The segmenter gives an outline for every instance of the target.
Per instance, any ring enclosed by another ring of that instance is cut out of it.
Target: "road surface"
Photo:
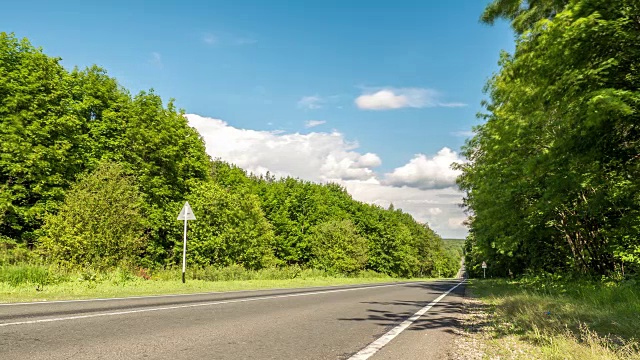
[[[465,285],[458,280],[298,289],[149,297],[108,300],[70,301],[23,304],[0,304],[0,359],[284,359],[441,359],[447,357]],[[447,296],[441,296],[455,287]]]

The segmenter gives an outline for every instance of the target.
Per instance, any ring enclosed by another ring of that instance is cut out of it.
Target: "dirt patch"
[[[488,306],[472,296],[470,289],[466,286],[462,312],[460,319],[460,327],[455,329],[456,335],[449,358],[452,360],[477,360],[485,358],[485,341],[489,334],[489,316]]]

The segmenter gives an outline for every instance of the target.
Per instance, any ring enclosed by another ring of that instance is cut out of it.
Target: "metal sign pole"
[[[185,202],[183,207],[178,216],[177,220],[184,220],[184,230],[183,247],[182,270],[182,283],[185,283],[186,279],[185,280],[186,266],[186,250],[187,234],[188,226],[187,224],[188,220],[197,220],[188,202]]]
[[[185,216],[184,223],[184,234],[183,249],[182,270],[182,283],[185,283],[186,260],[186,250],[187,230],[187,216]]]

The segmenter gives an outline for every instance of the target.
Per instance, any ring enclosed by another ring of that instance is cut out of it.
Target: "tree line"
[[[206,154],[203,139],[187,122],[182,111],[176,109],[172,100],[165,104],[153,90],[132,95],[100,67],[66,70],[57,58],[49,57],[25,39],[18,39],[14,34],[0,33],[0,246],[6,249],[29,249],[30,257],[61,266],[103,269],[126,266],[156,268],[176,265],[181,262],[182,228],[175,218],[186,199],[190,202],[198,219],[190,224],[188,259],[190,266],[207,267],[242,266],[248,269],[288,266],[323,269],[329,272],[349,274],[370,270],[395,276],[415,276],[454,275],[458,267],[457,254],[444,248],[442,239],[426,225],[416,222],[410,215],[391,207],[387,209],[353,200],[344,188],[336,184],[317,184],[290,177],[256,176],[220,159],[213,160]]]
[[[499,70],[485,85],[490,99],[484,103],[483,124],[475,128],[474,135],[466,144],[463,153],[471,162],[459,166],[464,172],[457,182],[465,192],[465,205],[469,213],[470,234],[466,242],[467,267],[474,275],[482,274],[481,263],[486,260],[491,274],[501,276],[537,270],[595,275],[621,275],[638,272],[640,267],[640,4],[637,0],[495,0],[486,7],[481,19],[490,24],[500,19],[510,21],[516,37],[515,53],[501,53]]]

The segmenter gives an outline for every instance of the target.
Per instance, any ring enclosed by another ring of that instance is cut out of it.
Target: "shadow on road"
[[[460,317],[463,307],[462,299],[464,292],[464,286],[460,286],[442,300],[436,304],[425,314],[413,323],[407,330],[414,331],[421,331],[431,329],[440,329],[445,332],[450,333],[455,333],[454,329],[461,326],[460,321]],[[368,321],[384,326],[386,329],[390,329],[398,325],[412,316],[419,310],[430,303],[432,299],[428,301],[398,300],[386,302],[361,302],[364,304],[372,305],[367,311],[367,316],[354,318],[340,318],[341,321],[357,321],[361,322]],[[430,290],[430,293],[443,293],[450,289],[456,282],[431,283],[424,283],[407,285],[407,287],[418,287]]]

